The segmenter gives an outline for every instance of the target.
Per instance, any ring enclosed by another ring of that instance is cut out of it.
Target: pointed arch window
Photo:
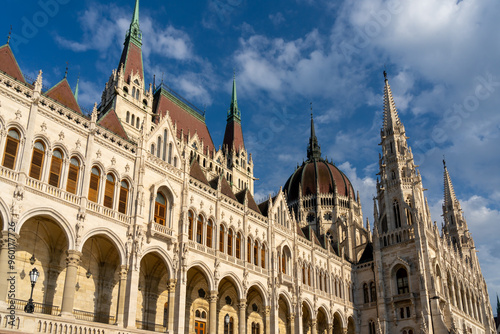
[[[376,334],[375,327],[375,322],[372,320],[370,320],[369,325],[369,334]]]
[[[287,261],[285,252],[283,251],[282,250],[281,259],[281,272],[284,274],[286,274],[287,265]]]
[[[166,200],[165,196],[161,193],[157,191],[157,194],[155,202],[155,206],[154,219],[155,223],[166,226]]]
[[[76,194],[79,175],[80,169],[80,164],[78,159],[74,157],[70,159],[69,169],[68,172],[66,188],[66,191],[73,194]]]
[[[236,243],[235,247],[236,253],[236,257],[239,259],[241,259],[241,241],[242,239],[241,234],[242,233],[238,232],[236,238]]]
[[[230,228],[228,231],[227,251],[227,254],[233,256],[233,230]]]
[[[408,275],[406,269],[402,268],[400,268],[396,273],[397,284],[398,294],[404,294],[409,292],[408,277]]]
[[[306,282],[306,277],[305,262],[302,266],[302,282],[305,286]]]
[[[259,250],[258,244],[256,241],[254,244],[253,251],[254,249],[253,254],[253,264],[256,266],[258,266],[258,248]]]
[[[376,287],[374,282],[372,281],[370,284],[370,290],[371,302],[375,302],[377,300]]]
[[[397,200],[394,200],[393,205],[393,210],[395,222],[395,228],[400,228],[401,226],[401,218],[400,213],[399,204]]]
[[[100,181],[100,171],[97,167],[93,167],[91,171],[91,175],[90,179],[89,190],[88,199],[93,202],[97,202],[98,198],[98,193]]]
[[[135,116],[136,115],[132,114],[131,119],[131,125],[134,126],[135,124]],[[153,152],[152,153],[153,155]]]
[[[409,226],[413,225],[412,213],[411,212],[412,206],[410,197],[408,197],[406,201],[408,208],[405,208],[406,214],[407,222]]]
[[[196,229],[196,242],[202,244],[203,242],[203,227],[204,217],[201,215],[198,216],[198,217]]]
[[[213,223],[211,219],[209,219],[207,223],[207,231],[206,242],[206,246],[211,248],[213,247],[212,243],[213,237]]]
[[[308,282],[307,283],[308,286],[312,286],[311,283],[311,273],[310,266],[308,266],[307,271],[307,276],[308,274],[307,278]]]
[[[160,158],[161,150],[161,139],[160,135],[157,139],[157,150],[156,155],[159,159]]]
[[[127,210],[127,205],[129,189],[129,186],[128,182],[124,180],[125,181],[121,181],[120,187],[119,200],[118,211],[123,214],[126,214]]]
[[[126,122],[129,123],[130,123],[130,113],[128,110],[126,113]]]
[[[219,250],[220,252],[224,252],[224,245],[225,229],[223,225],[220,226],[219,237]]]
[[[368,286],[365,282],[363,285],[363,289],[364,303],[369,303],[369,293]]]
[[[168,134],[166,129],[164,129],[163,136],[163,142],[162,159],[164,161],[166,161],[167,155],[167,148],[168,138]]]
[[[45,146],[41,141],[37,141],[34,145],[31,164],[29,177],[39,180],[40,180],[44,160],[45,150]]]
[[[193,240],[193,231],[194,217],[194,213],[191,211],[189,211],[188,214],[188,221],[189,225],[188,230],[188,236],[189,240]]]
[[[139,129],[140,125],[140,119],[138,116],[136,119],[136,128]]]
[[[266,265],[265,267],[266,261],[266,251],[265,246],[263,243],[261,246],[261,267],[265,269]]]
[[[247,262],[250,263],[251,263],[251,257],[252,253],[251,251],[252,249],[251,240],[249,236],[247,239]]]
[[[10,169],[14,169],[18,151],[20,140],[20,135],[16,130],[12,129],[8,133],[6,143],[3,159],[3,166]]]
[[[114,198],[115,182],[115,178],[110,172],[106,177],[105,191],[104,198],[104,206],[109,208],[111,209],[113,208]]]
[[[168,163],[171,164],[172,162],[172,152],[173,148],[172,147],[172,143],[169,143],[168,156]],[[176,161],[174,158],[175,162],[174,160],[174,166],[176,167],[177,163],[176,165]]]
[[[59,187],[60,183],[62,167],[62,162],[63,156],[61,151],[57,149],[53,151],[51,162],[49,180],[48,184],[55,187]]]

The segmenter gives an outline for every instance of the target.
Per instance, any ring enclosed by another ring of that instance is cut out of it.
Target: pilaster
[[[66,317],[73,318],[73,309],[74,303],[75,289],[77,278],[77,272],[78,268],[81,258],[82,254],[78,251],[74,250],[67,250],[66,267],[66,274],[62,300],[61,315],[62,317]]]

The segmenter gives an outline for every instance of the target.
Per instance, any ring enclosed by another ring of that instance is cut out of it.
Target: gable
[[[26,83],[26,82],[10,47],[7,43],[6,45],[0,47],[0,70],[4,72],[10,76],[21,82]]]
[[[66,78],[62,80],[48,91],[47,91],[45,95],[57,101],[63,105],[81,114],[83,114],[78,104]]]

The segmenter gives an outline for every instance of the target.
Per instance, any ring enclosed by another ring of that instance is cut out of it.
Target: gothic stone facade
[[[389,83],[385,80],[384,122],[381,133],[380,179],[378,183],[373,230],[363,223],[361,203],[347,177],[332,164],[322,158],[312,119],[307,161],[296,170],[282,190],[258,205],[253,199],[254,181],[252,158],[244,144],[234,81],[223,146],[216,150],[201,113],[167,87],[146,87],[142,62],[142,37],[138,21],[139,5],[138,0],[120,61],[106,85],[100,105],[87,115],[82,112],[66,78],[50,89],[44,89],[42,71],[34,82],[25,79],[8,44],[0,47],[0,228],[2,232],[0,259],[0,323],[2,330],[36,333],[137,333],[147,331],[175,333],[405,333],[495,333],[493,318],[485,283],[468,229],[445,167],[444,229],[440,233],[431,220],[421,181],[393,101]],[[23,311],[31,292],[29,272],[35,268],[41,273],[33,289],[34,314]]]

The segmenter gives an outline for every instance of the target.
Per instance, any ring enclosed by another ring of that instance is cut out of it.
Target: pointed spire
[[[139,0],[136,0],[134,11],[129,30],[128,35],[133,37],[140,43],[142,40],[142,34],[140,30],[139,19]]]
[[[387,78],[387,74],[384,70],[385,85],[384,90],[384,130],[393,130],[397,126],[401,124],[393,97],[391,89]]]
[[[236,85],[235,78],[235,74],[233,71],[233,76],[232,95],[230,107],[228,111],[228,119],[233,118],[240,122],[241,122],[241,113],[238,107],[237,100]]]
[[[447,169],[445,160],[443,158],[444,174],[444,207],[445,207],[447,211],[452,209],[455,203],[459,202],[458,201],[456,197],[450,176]]]
[[[74,96],[76,101],[78,102],[79,88],[79,77],[78,75],[76,86],[74,92]]]
[[[124,80],[128,83],[130,83],[130,79],[133,74],[136,74],[140,76],[143,84],[144,76],[142,53],[142,33],[139,24],[139,0],[136,0],[135,7],[130,27],[126,34],[123,51],[118,68],[119,70],[119,75],[123,70]]]
[[[313,160],[319,160],[321,157],[321,151],[317,138],[315,134],[315,130],[313,117],[312,106],[312,101],[311,103],[311,132],[309,141],[309,145],[307,150],[307,154],[308,160],[312,161]]]
[[[497,295],[497,317],[500,317],[500,300],[498,294]]]

